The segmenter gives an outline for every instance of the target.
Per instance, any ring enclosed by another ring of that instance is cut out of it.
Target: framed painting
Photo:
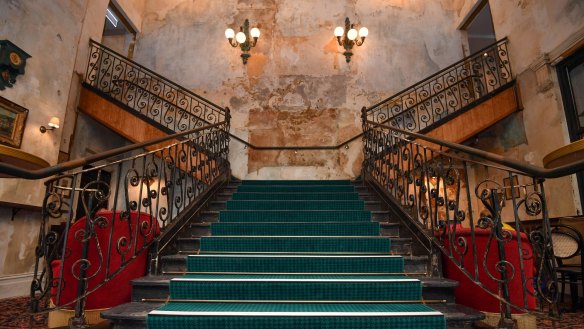
[[[28,110],[0,96],[0,143],[16,148],[20,148],[22,140],[22,137],[28,113]]]

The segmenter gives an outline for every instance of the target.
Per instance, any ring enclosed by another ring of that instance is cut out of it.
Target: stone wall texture
[[[348,0],[338,1],[229,0],[225,1],[201,0],[146,0],[142,27],[134,57],[136,61],[223,106],[229,106],[233,115],[231,132],[258,146],[335,146],[361,132],[360,111],[363,106],[370,106],[454,62],[462,57],[461,37],[454,24],[463,1]],[[299,150],[269,151],[244,149],[239,142],[232,142],[231,159],[235,176],[239,178],[316,178],[354,178],[359,174],[362,160],[360,139],[347,149],[310,151]],[[223,35],[227,26],[237,30],[246,18],[261,30],[261,36],[247,65],[242,64],[239,49],[232,48]],[[333,35],[334,27],[344,24],[345,16],[358,26],[367,26],[370,32],[363,46],[355,48],[352,63],[347,63]]]

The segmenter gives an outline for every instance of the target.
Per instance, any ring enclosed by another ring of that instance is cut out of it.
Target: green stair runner
[[[228,237],[211,236],[201,238],[200,253],[221,252],[241,252],[278,253],[282,252],[299,253],[382,253],[388,254],[391,249],[391,242],[389,238],[385,237],[308,237],[304,236],[300,237],[268,237],[260,236],[238,237]]]
[[[347,180],[328,180],[324,181],[318,180],[245,180],[241,181],[241,185],[253,185],[270,186],[274,185],[279,186],[279,185],[290,186],[310,186],[314,185],[323,186],[334,186],[351,185],[351,181]]]
[[[227,202],[227,210],[278,210],[283,211],[294,210],[364,210],[364,202],[360,200],[330,201],[322,202],[324,201],[294,201],[272,200],[253,201],[247,200],[232,200]]]
[[[315,236],[371,236],[380,234],[380,228],[378,223],[366,222],[329,222],[321,223],[291,222],[245,222],[241,223],[233,222],[228,223],[213,223],[211,226],[211,231],[213,235],[218,235],[225,236],[229,235],[234,236],[248,235],[255,236]]]
[[[219,218],[220,222],[308,222],[334,222],[347,221],[351,222],[356,221],[371,221],[371,212],[362,210],[344,211],[311,210],[295,211],[278,211],[226,210],[219,213]]]
[[[302,200],[359,200],[359,194],[354,192],[346,193],[330,193],[309,192],[305,193],[301,192],[287,193],[278,192],[264,193],[257,193],[246,192],[242,193],[237,193],[232,196],[232,200]]]
[[[257,255],[202,254],[189,256],[187,260],[187,270],[191,272],[225,272],[230,273],[237,272],[260,273],[374,273],[380,274],[389,273],[400,273],[404,271],[404,262],[403,257],[390,255],[270,255]]]
[[[310,304],[260,303],[256,304],[244,303],[170,303],[151,313],[148,317],[148,328],[223,328],[254,329],[276,328],[281,329],[352,329],[375,328],[445,328],[445,323],[442,314],[424,305],[418,304]]]
[[[354,192],[355,190],[354,186],[350,185],[333,185],[317,186],[313,185],[303,186],[293,186],[278,185],[274,186],[250,185],[242,185],[238,187],[237,192],[256,193],[332,193],[343,193]]]
[[[380,236],[379,224],[370,222],[372,213],[364,210],[364,201],[357,199],[350,181],[332,181],[243,181],[224,211],[220,211],[218,223],[212,223],[212,236],[201,238],[199,254],[189,256],[187,262],[188,274],[170,281],[170,294],[171,302],[148,315],[148,328],[258,328],[299,329],[320,328],[445,328],[445,316],[418,302],[422,297],[421,281],[403,275],[404,257],[391,255],[391,239]]]

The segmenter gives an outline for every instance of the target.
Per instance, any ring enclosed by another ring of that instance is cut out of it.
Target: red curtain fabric
[[[506,259],[513,265],[514,271],[513,277],[509,282],[510,299],[513,304],[534,309],[536,301],[533,295],[533,278],[535,274],[533,249],[526,234],[521,232],[521,245],[523,261],[523,271],[526,282],[525,286],[529,293],[524,293],[518,245],[517,233],[513,230],[509,230],[511,237],[508,242],[504,243]],[[448,257],[444,256],[443,261],[444,277],[460,282],[455,291],[456,302],[484,312],[500,312],[500,302],[470,280]],[[483,286],[490,291],[497,294],[499,290],[499,284],[488,276],[487,271],[496,279],[502,279],[501,275],[497,269],[497,264],[500,260],[498,250],[497,241],[494,237],[489,239],[491,230],[475,228],[476,252],[477,256],[479,279]],[[456,226],[456,236],[451,247],[457,246],[457,237],[465,238],[469,249],[464,256],[460,256],[453,250],[455,257],[473,277],[475,273],[473,249],[471,243],[471,229]],[[443,240],[447,248],[451,248],[448,234],[444,234]],[[486,260],[486,270],[484,264],[484,256],[489,245],[489,250]],[[508,268],[508,277],[511,277],[512,270]],[[511,313],[521,313],[513,308]],[[523,301],[526,294],[527,304]],[[458,247],[458,251],[462,251],[462,247]]]
[[[53,303],[58,306],[66,304],[77,298],[79,283],[78,276],[82,267],[86,265],[87,290],[91,290],[104,281],[106,277],[110,277],[124,264],[136,256],[128,265],[109,281],[88,296],[86,300],[86,309],[94,309],[107,308],[131,301],[131,280],[145,275],[148,255],[148,250],[139,251],[160,232],[157,220],[148,214],[133,211],[125,216],[119,211],[115,213],[108,211],[100,211],[95,214],[93,228],[95,234],[89,237],[88,262],[81,261],[83,248],[86,222],[86,217],[81,218],[70,227],[66,240],[64,263],[61,271],[61,257],[51,263],[53,276],[52,299]],[[59,300],[56,299],[59,286],[61,290]],[[72,303],[69,307],[73,308],[76,303]],[[109,267],[107,257],[109,249]]]

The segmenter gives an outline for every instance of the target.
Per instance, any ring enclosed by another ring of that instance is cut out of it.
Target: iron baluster
[[[503,235],[501,213],[499,195],[495,189],[489,190],[492,209],[493,220],[491,230],[493,230],[496,238],[498,256],[499,260],[497,264],[497,269],[500,273],[501,279],[499,282],[502,296],[505,301],[510,301],[509,284],[509,279],[507,267],[511,264],[507,261],[505,247],[506,240]],[[499,323],[499,328],[512,328],[514,327],[512,318],[510,305],[506,303],[500,303],[503,309],[501,321]],[[513,270],[512,276],[516,274]]]

